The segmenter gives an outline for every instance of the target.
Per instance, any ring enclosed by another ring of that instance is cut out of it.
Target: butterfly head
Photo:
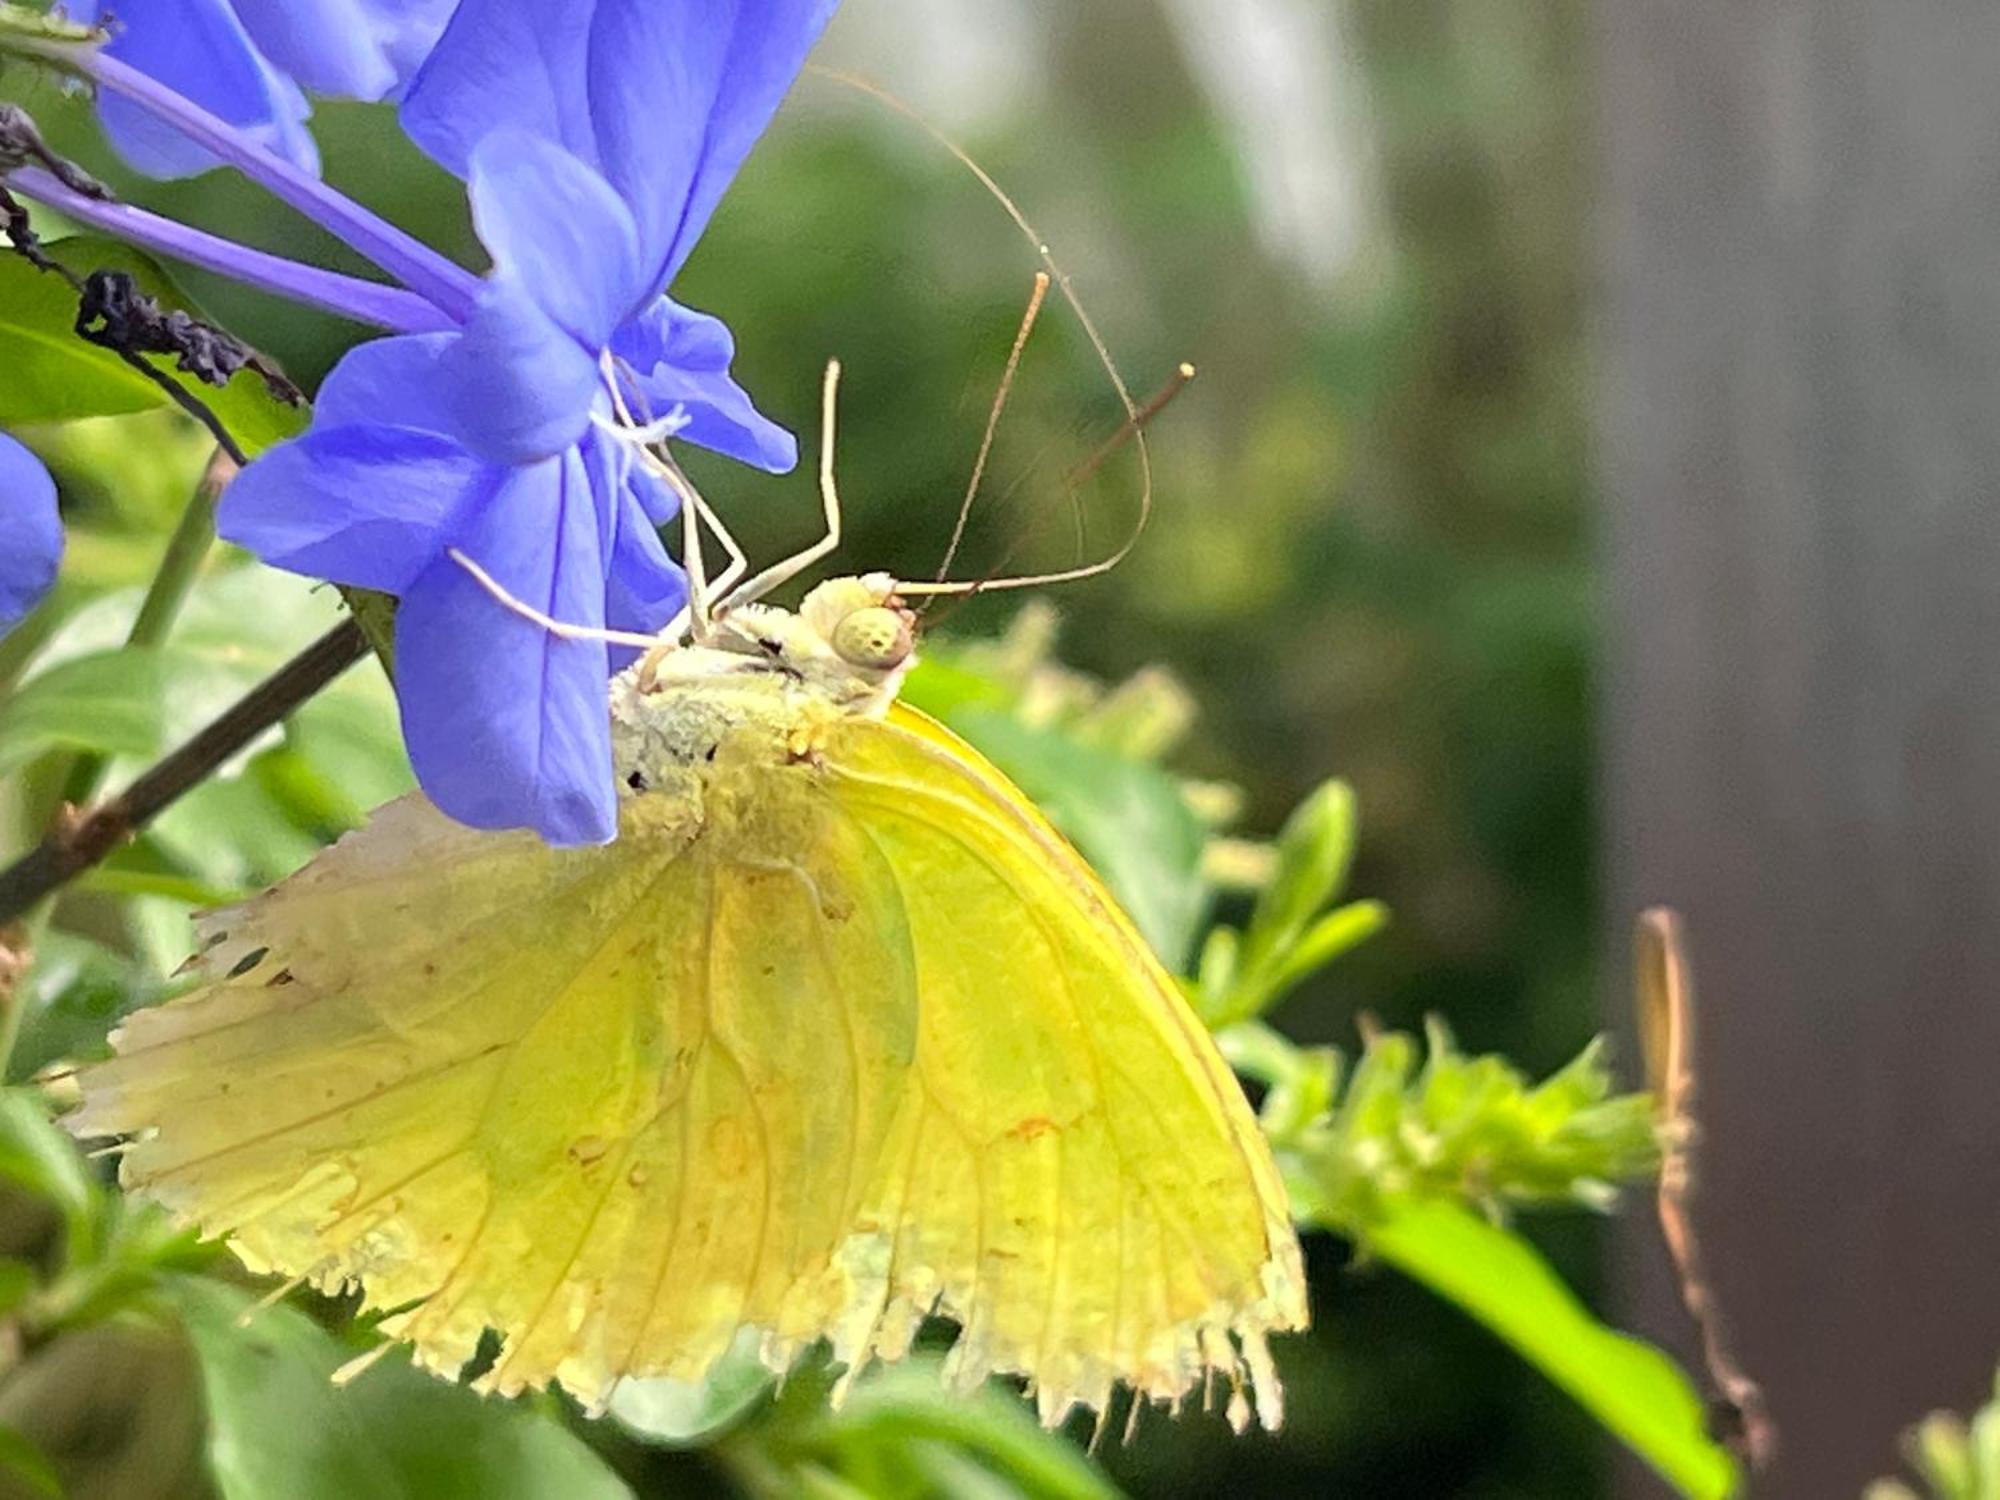
[[[867,680],[899,679],[915,655],[915,616],[897,596],[895,580],[882,572],[859,577],[831,578],[810,591],[800,606],[799,619],[841,665]]]
[[[717,617],[716,646],[738,657],[748,656],[814,689],[847,712],[877,713],[894,699],[906,671],[915,663],[915,616],[899,599],[895,580],[885,572],[826,580],[808,593],[796,612],[762,604],[746,604]]]

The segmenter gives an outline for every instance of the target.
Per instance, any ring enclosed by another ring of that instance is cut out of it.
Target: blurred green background
[[[1358,789],[1365,833],[1353,892],[1387,900],[1396,924],[1283,1014],[1298,1039],[1349,1044],[1363,1012],[1400,1026],[1441,1011],[1471,1050],[1501,1050],[1535,1073],[1566,1060],[1594,1029],[1590,545],[1580,388],[1581,28],[1571,7],[1450,0],[850,0],[819,57],[882,81],[939,121],[1015,194],[1069,272],[1135,389],[1150,389],[1182,358],[1202,372],[1153,432],[1153,522],[1131,560],[1108,577],[1059,591],[1065,659],[1108,678],[1166,662],[1201,706],[1191,769],[1248,789],[1244,827],[1268,831],[1319,780],[1342,775]],[[1036,258],[987,193],[916,128],[837,82],[808,76],[727,201],[675,294],[733,324],[744,385],[811,443],[824,358],[846,363],[838,461],[850,527],[845,563],[925,577],[937,567]],[[1576,1496],[1603,1487],[1607,1454],[1582,1414],[1463,1317],[1392,1277],[1356,1273],[1323,1236],[1311,1242],[1316,1331],[1279,1349],[1291,1410],[1282,1436],[1231,1441],[1219,1419],[1148,1423],[1140,1445],[1106,1454],[1111,1473],[1141,1493]],[[1071,509],[1060,476],[1115,426],[1119,408],[1070,315],[1054,298],[1022,370],[958,572],[1057,566],[1109,549],[1132,523],[1136,475],[1129,460],[1110,468]],[[456,186],[401,141],[384,110],[327,106],[317,118],[331,180],[469,264],[478,258]],[[250,189],[223,176],[148,187],[107,172],[134,199],[292,255],[354,263]],[[253,336],[310,387],[358,331],[191,274],[186,283],[222,321]],[[777,480],[706,463],[694,471],[756,558],[811,537],[817,513],[807,472]],[[9,80],[65,149],[98,166],[84,107],[41,81]],[[1593,1283],[1596,1226],[1558,1218],[1529,1226],[1573,1283]],[[994,598],[957,612],[951,631],[997,629],[1016,606]],[[668,1480],[700,1460],[633,1459]],[[162,518],[125,515],[116,524],[145,539]]]

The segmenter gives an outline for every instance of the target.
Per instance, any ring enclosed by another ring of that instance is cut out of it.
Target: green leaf
[[[50,1117],[40,1092],[26,1088],[0,1089],[0,1178],[13,1182],[57,1207],[68,1227],[72,1255],[92,1243],[99,1204],[98,1188],[75,1146]]]
[[[1277,962],[1298,939],[1308,923],[1338,895],[1352,860],[1357,836],[1354,794],[1345,783],[1334,781],[1323,784],[1291,813],[1277,839],[1277,867],[1272,881],[1257,902],[1244,936],[1241,968],[1252,976]]]
[[[1119,1492],[1087,1458],[1059,1436],[1043,1430],[1019,1402],[990,1387],[969,1398],[951,1393],[944,1385],[933,1362],[883,1372],[858,1386],[840,1411],[826,1416],[823,1431],[844,1449],[860,1444],[876,1445],[903,1459],[918,1441],[946,1445],[978,1460],[983,1468],[1009,1482],[1017,1494],[1036,1500],[1118,1500]]]
[[[61,1500],[63,1490],[53,1465],[25,1435],[10,1426],[0,1424],[0,1474],[18,1482],[19,1492],[34,1496]]]
[[[26,1261],[11,1257],[0,1257],[0,1319],[12,1315],[38,1284],[40,1279],[35,1267]]]
[[[77,295],[57,276],[39,271],[12,252],[0,254],[0,392],[0,424],[30,423],[129,413],[163,406],[170,399],[149,379],[108,351],[85,342],[74,331]]]
[[[630,1500],[628,1487],[553,1416],[530,1405],[483,1399],[462,1387],[416,1370],[395,1353],[348,1386],[333,1386],[330,1376],[353,1352],[299,1311],[283,1303],[257,1312],[244,1327],[239,1321],[255,1304],[251,1294],[203,1277],[164,1277],[162,1291],[178,1311],[198,1356],[210,1425],[208,1461],[221,1500],[350,1500],[361,1495],[373,1500]]]
[[[37,7],[9,1],[0,5],[0,40],[9,41],[21,39],[40,44],[55,42],[90,46],[102,40],[102,33],[93,27],[76,23]]]
[[[745,1329],[703,1381],[683,1381],[664,1377],[622,1380],[615,1388],[607,1408],[612,1417],[648,1442],[671,1447],[691,1447],[707,1442],[762,1403],[776,1380],[758,1356],[758,1335]]]
[[[996,763],[1077,847],[1118,898],[1165,965],[1178,972],[1191,950],[1208,906],[1209,890],[1199,867],[1206,832],[1173,779],[1157,767],[984,708],[967,707],[950,714],[947,722]]]
[[[948,654],[925,654],[907,676],[899,693],[899,699],[939,719],[948,721],[959,711],[966,708],[1007,708],[1013,697],[1006,688],[989,677],[951,659]]]
[[[35,748],[78,742],[123,758],[106,783],[114,790],[137,763],[182,743],[342,618],[342,605],[335,591],[257,564],[218,568],[199,579],[183,605],[170,648],[118,648],[138,606],[139,590],[124,590],[96,599],[67,620],[39,657],[36,671],[0,711],[0,767]],[[364,663],[346,673],[292,715],[283,727],[167,811],[152,827],[150,842],[164,873],[181,873],[211,887],[255,887],[291,872],[327,838],[357,823],[367,810],[412,786],[393,696],[378,669]]]
[[[165,746],[176,691],[203,670],[201,659],[162,648],[122,648],[68,660],[39,673],[9,699],[0,722],[0,774],[8,773],[45,753],[55,750],[92,751],[115,756],[153,756]],[[203,698],[213,697],[214,679],[212,672],[204,683]],[[233,675],[224,674],[224,684],[234,683]]]
[[[0,255],[0,345],[11,357],[0,361],[0,423],[39,422],[128,413],[169,404],[170,399],[159,386],[111,352],[89,343],[76,333],[77,296],[58,276],[38,271],[16,255]],[[254,371],[239,371],[226,387],[217,388],[177,370],[169,357],[148,355],[145,359],[200,400],[250,455],[304,429],[307,411],[280,403]],[[167,309],[205,316],[158,263],[134,248],[102,236],[78,235],[46,243],[47,253],[79,276],[99,269],[128,273],[139,290]]]
[[[35,944],[35,962],[20,993],[25,1009],[21,1032],[8,1066],[12,1075],[26,1077],[60,1059],[103,1056],[107,1032],[125,1014],[159,998],[160,984],[139,964],[94,939],[58,930],[50,930]]]
[[[1274,964],[1259,1011],[1278,1001],[1291,989],[1388,926],[1390,918],[1389,907],[1377,900],[1362,900],[1339,907],[1305,928]]]
[[[1737,1492],[1740,1477],[1734,1460],[1705,1430],[1703,1399],[1682,1372],[1656,1348],[1600,1325],[1528,1242],[1452,1201],[1405,1200],[1388,1205],[1362,1236],[1365,1247],[1481,1322],[1568,1393],[1689,1500],[1721,1500]]]

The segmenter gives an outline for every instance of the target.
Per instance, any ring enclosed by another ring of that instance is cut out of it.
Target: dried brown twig
[[[1663,1154],[1657,1193],[1657,1211],[1662,1233],[1675,1270],[1682,1302],[1698,1331],[1721,1434],[1755,1472],[1764,1469],[1775,1454],[1778,1436],[1761,1388],[1743,1369],[1729,1344],[1718,1299],[1706,1273],[1691,1208],[1695,1185],[1695,1150],[1698,1140],[1694,997],[1680,914],[1669,908],[1657,907],[1641,912],[1636,929],[1636,979],[1641,1035],[1658,1110]]]

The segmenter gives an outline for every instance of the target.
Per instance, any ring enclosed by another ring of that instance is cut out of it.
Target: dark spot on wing
[[[268,947],[258,947],[245,954],[229,972],[226,977],[232,979],[244,976],[256,968],[268,955],[269,951]]]
[[[265,982],[265,987],[270,988],[281,987],[295,983],[295,975],[287,968],[282,968]]]
[[[626,777],[626,783],[630,789],[636,792],[642,792],[647,789],[648,783],[642,771],[635,770]]]

